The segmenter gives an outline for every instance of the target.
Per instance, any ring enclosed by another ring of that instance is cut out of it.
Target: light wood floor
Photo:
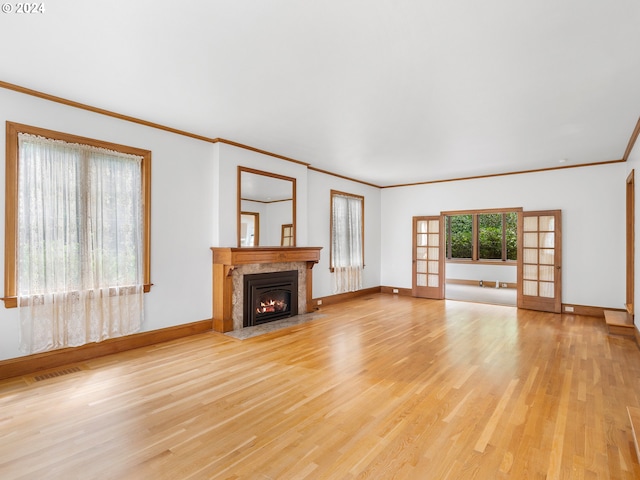
[[[604,322],[596,318],[547,314],[504,307],[449,301],[434,301],[380,294],[323,308],[324,317],[287,330],[243,341],[212,333],[85,362],[79,372],[40,381],[26,377],[0,382],[0,477],[4,479],[380,479],[640,479],[626,406],[640,406],[640,353],[633,340],[606,335]]]
[[[445,298],[452,300],[467,301],[497,305],[513,306],[517,306],[517,290],[514,288],[503,288],[481,287],[477,285],[454,284],[445,284]]]

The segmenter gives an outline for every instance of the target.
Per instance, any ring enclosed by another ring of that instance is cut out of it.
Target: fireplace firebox
[[[298,270],[274,272],[244,275],[243,279],[244,293],[243,316],[243,328],[262,324],[298,314]]]

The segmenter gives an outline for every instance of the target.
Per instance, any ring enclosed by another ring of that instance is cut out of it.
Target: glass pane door
[[[518,299],[518,306],[524,308],[561,313],[561,213],[558,209],[553,211],[523,212],[520,224],[519,233],[521,253],[518,257],[519,266]]]
[[[444,298],[444,261],[443,222],[441,216],[413,217],[413,295],[417,297],[440,299]]]

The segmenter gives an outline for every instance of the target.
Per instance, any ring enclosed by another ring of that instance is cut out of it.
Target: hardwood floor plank
[[[502,417],[505,412],[507,404],[510,400],[514,390],[519,382],[519,379],[513,379],[509,384],[484,429],[474,448],[474,450],[480,453],[483,453],[495,430],[501,417]]]
[[[247,479],[552,479],[631,479],[640,477],[627,406],[640,407],[640,352],[632,340],[608,335],[603,320],[575,315],[559,315],[463,302],[427,300],[381,293],[322,308],[323,317],[288,329],[241,341],[219,334],[207,333],[83,362],[78,372],[37,382],[28,377],[0,380],[0,478],[5,479]]]

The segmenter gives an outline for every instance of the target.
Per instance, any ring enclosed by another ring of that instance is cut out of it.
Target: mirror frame
[[[263,171],[247,167],[239,166],[237,168],[237,244],[238,248],[255,248],[253,247],[243,247],[240,245],[241,233],[242,191],[241,187],[242,173],[249,173],[274,178],[291,182],[292,190],[292,218],[293,232],[292,247],[295,247],[297,243],[296,208],[296,178]],[[277,245],[270,246],[264,245],[264,247],[276,247]],[[257,247],[263,247],[263,245],[257,245]]]

